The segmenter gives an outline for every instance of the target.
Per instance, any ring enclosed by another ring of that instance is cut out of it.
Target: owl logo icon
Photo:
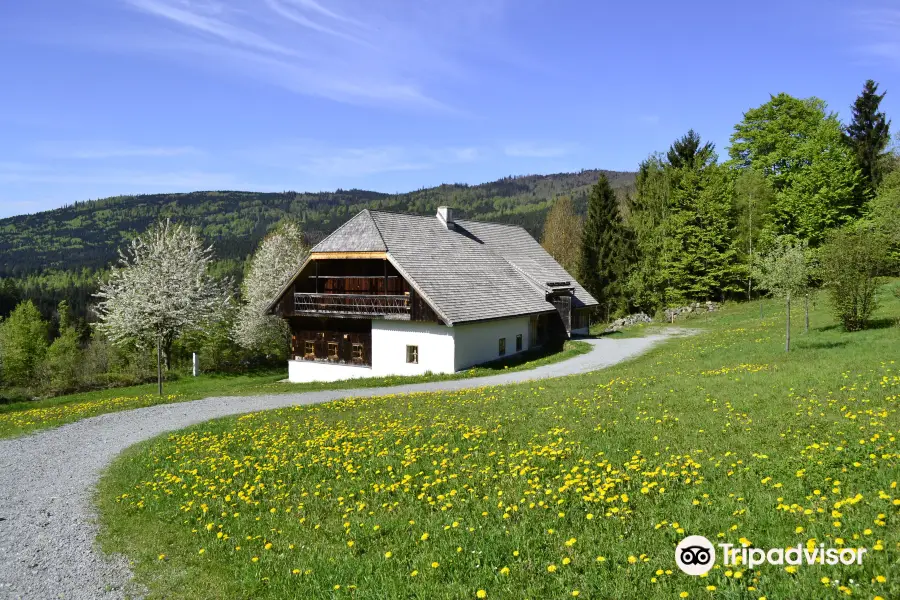
[[[715,550],[713,544],[705,537],[696,535],[692,535],[685,538],[678,544],[675,550],[675,555],[676,563],[681,570],[688,575],[697,576],[702,575],[710,571],[715,562]]]

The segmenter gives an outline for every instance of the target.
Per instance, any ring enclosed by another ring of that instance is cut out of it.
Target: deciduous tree
[[[759,256],[754,267],[754,277],[759,282],[761,287],[769,291],[773,296],[785,299],[786,309],[786,331],[785,350],[790,351],[791,317],[791,302],[793,298],[806,294],[809,283],[809,273],[807,259],[803,244],[795,242],[793,238],[787,236],[777,239],[770,251],[763,255]]]
[[[45,374],[43,384],[54,393],[61,393],[73,390],[77,387],[80,374],[84,368],[81,360],[83,353],[80,343],[80,335],[72,320],[69,307],[66,301],[62,301],[58,306],[59,322],[59,335],[50,345],[44,367]]]
[[[207,246],[193,230],[167,220],[157,224],[120,251],[120,260],[100,285],[97,309],[100,321],[97,326],[113,343],[121,345],[133,344],[141,348],[156,347],[158,388],[161,396],[163,385],[162,360],[164,355],[169,359],[172,343],[186,331],[200,328],[219,317],[228,300],[227,286],[210,275],[213,253],[212,246]]]
[[[893,171],[884,178],[876,195],[869,204],[867,214],[868,219],[872,224],[885,238],[890,247],[889,254],[890,266],[895,274],[900,270],[900,171]]]
[[[736,246],[745,258],[746,265],[751,266],[754,261],[754,252],[758,254],[761,246],[761,236],[768,223],[769,208],[774,200],[774,190],[769,180],[761,172],[751,169],[744,169],[739,171],[735,181],[734,196],[735,238]],[[748,300],[752,297],[753,283],[750,269],[747,269],[747,290]]]
[[[578,264],[581,246],[582,226],[581,218],[576,213],[574,204],[569,196],[561,196],[556,198],[545,220],[541,242],[542,246],[571,274],[578,274]]]
[[[40,313],[31,301],[23,301],[15,308],[6,320],[0,322],[0,365],[4,379],[7,384],[17,386],[28,386],[33,384],[39,369],[47,353],[48,324],[42,319]]]
[[[285,353],[289,332],[283,318],[264,314],[265,309],[287,282],[295,274],[309,255],[302,230],[295,222],[285,222],[263,240],[251,259],[249,269],[242,286],[242,303],[235,320],[232,336],[238,344],[247,349],[267,354],[281,355]]]
[[[749,110],[735,127],[730,149],[731,165],[741,169],[751,168],[762,173],[771,180],[775,195],[771,210],[769,232],[773,236],[794,235],[815,245],[821,242],[828,229],[841,226],[861,213],[860,173],[854,154],[843,139],[842,129],[836,115],[826,113],[826,104],[818,98],[798,99],[782,93],[760,107]]]

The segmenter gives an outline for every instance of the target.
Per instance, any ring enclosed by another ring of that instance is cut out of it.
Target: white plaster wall
[[[409,321],[381,320],[372,319],[372,376],[403,375],[420,375],[429,371],[433,373],[451,373],[455,372],[454,347],[454,328],[438,324]],[[406,345],[418,345],[419,359],[417,364],[406,363]]]
[[[529,348],[529,324],[530,320],[528,316],[522,317],[456,325],[452,329],[454,333],[455,347],[455,370],[461,370],[477,364],[494,360],[501,358],[498,352],[500,338],[506,337],[506,353],[503,357],[516,354],[516,335],[521,334],[523,338],[522,352]]]
[[[373,370],[367,367],[341,364],[335,364],[324,362],[300,360],[289,360],[288,364],[289,370],[289,381],[296,383],[319,381],[329,382],[357,378],[373,377]]]

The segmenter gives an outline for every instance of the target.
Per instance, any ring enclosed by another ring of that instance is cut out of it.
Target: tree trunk
[[[786,299],[786,343],[785,348],[786,352],[790,352],[790,341],[791,327],[790,323],[791,311],[791,301],[790,294],[787,294]]]
[[[809,294],[807,291],[805,298],[805,333],[809,333],[810,316],[809,311]]]
[[[167,372],[171,370],[171,366],[172,347],[174,343],[174,339],[167,338],[163,346],[163,359],[165,371]]]
[[[161,338],[162,337],[158,336],[157,343],[157,364],[158,386],[158,393],[160,397],[163,395],[163,386],[162,363],[162,345]]]

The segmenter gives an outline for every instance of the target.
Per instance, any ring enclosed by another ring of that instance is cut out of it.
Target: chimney
[[[445,206],[439,206],[437,210],[437,217],[440,222],[448,229],[454,229],[454,223],[453,208]]]

